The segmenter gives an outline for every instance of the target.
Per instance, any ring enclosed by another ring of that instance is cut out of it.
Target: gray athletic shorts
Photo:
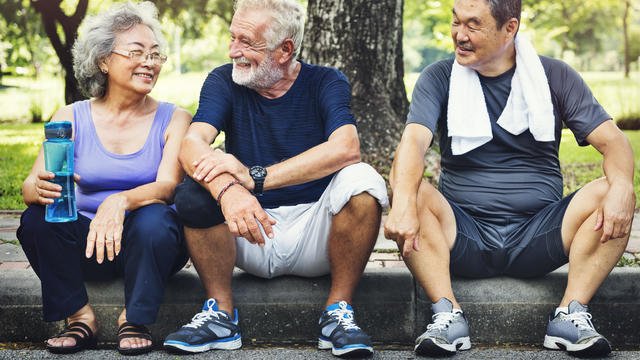
[[[454,246],[450,253],[450,270],[453,275],[472,278],[483,278],[504,275],[522,278],[542,276],[567,263],[569,259],[564,250],[561,233],[562,222],[566,210],[575,193],[544,207],[534,216],[485,217],[471,216],[453,202],[449,202],[456,218],[457,234]]]

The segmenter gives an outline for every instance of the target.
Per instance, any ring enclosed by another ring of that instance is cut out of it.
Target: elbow
[[[181,142],[180,151],[179,149],[178,155],[178,159],[179,163],[184,170],[188,172],[188,164],[187,153],[185,150],[192,144],[193,140],[189,135],[186,135]]]
[[[361,162],[362,158],[360,150],[360,145],[357,137],[354,139],[350,139],[345,142],[342,148],[342,158],[344,159],[345,165],[349,165]]]

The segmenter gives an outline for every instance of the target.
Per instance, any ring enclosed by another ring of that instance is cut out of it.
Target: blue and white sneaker
[[[607,355],[611,352],[611,347],[608,341],[596,331],[591,321],[592,316],[588,312],[588,307],[574,300],[568,305],[568,314],[562,311],[555,315],[550,316],[543,346],[549,349],[559,349],[566,350],[569,354],[581,357],[599,357]]]
[[[208,299],[203,306],[203,311],[195,315],[190,322],[177,331],[167,336],[163,346],[168,350],[189,352],[191,353],[202,352],[214,349],[233,350],[238,349],[242,346],[240,330],[238,323],[238,316],[237,309],[234,309],[234,314],[233,318],[225,311],[219,311],[215,299]]]
[[[445,298],[441,298],[438,302],[432,305],[433,314],[432,323],[427,325],[427,330],[416,339],[416,344],[414,350],[418,355],[435,356],[447,356],[455,354],[459,350],[467,350],[471,348],[468,323],[462,311],[453,309],[452,302]]]
[[[321,333],[319,337],[318,346],[319,349],[332,349],[332,354],[337,356],[354,357],[363,357],[373,354],[373,349],[370,337],[355,323],[352,306],[345,302],[345,300],[328,306],[321,316],[319,322]]]

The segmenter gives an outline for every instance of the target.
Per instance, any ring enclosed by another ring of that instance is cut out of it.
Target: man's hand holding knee
[[[401,247],[403,257],[407,257],[412,250],[419,251],[419,247],[418,242],[420,226],[417,214],[417,209],[414,202],[414,206],[408,205],[405,203],[393,206],[384,225],[384,234],[386,238],[396,241],[400,249]]]
[[[234,236],[246,238],[250,243],[264,246],[265,242],[258,224],[262,225],[265,233],[269,238],[273,238],[273,234],[272,225],[275,225],[276,221],[270,217],[261,206],[255,196],[242,186],[232,185],[224,192],[223,196],[219,196],[218,200],[230,231]]]
[[[633,186],[632,184],[620,183],[613,182],[610,186],[605,198],[602,206],[598,210],[595,231],[602,229],[603,233],[600,240],[603,244],[610,239],[624,238],[628,236],[631,230],[631,226],[636,202]]]

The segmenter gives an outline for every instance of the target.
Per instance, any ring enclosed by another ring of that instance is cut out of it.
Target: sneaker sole
[[[175,341],[165,341],[163,345],[165,349],[170,350],[177,350],[182,352],[195,353],[203,352],[216,349],[221,350],[235,350],[241,348],[242,344],[240,335],[235,338],[224,341],[219,340],[199,345],[191,345],[187,343]]]
[[[358,344],[350,345],[346,347],[338,349],[333,347],[333,344],[329,341],[318,338],[318,349],[323,350],[327,350],[331,349],[333,355],[341,357],[365,357],[373,354],[374,352],[373,347],[362,344]]]
[[[611,347],[607,340],[603,338],[596,338],[591,342],[584,344],[574,344],[563,338],[546,335],[543,346],[548,349],[555,350],[565,350],[571,354],[577,356],[594,357],[608,355],[611,351]]]
[[[434,342],[432,338],[426,338],[419,343],[415,346],[414,350],[418,355],[435,356],[452,355],[459,351],[468,350],[471,348],[470,337],[462,337],[457,339],[451,344],[438,344]]]

